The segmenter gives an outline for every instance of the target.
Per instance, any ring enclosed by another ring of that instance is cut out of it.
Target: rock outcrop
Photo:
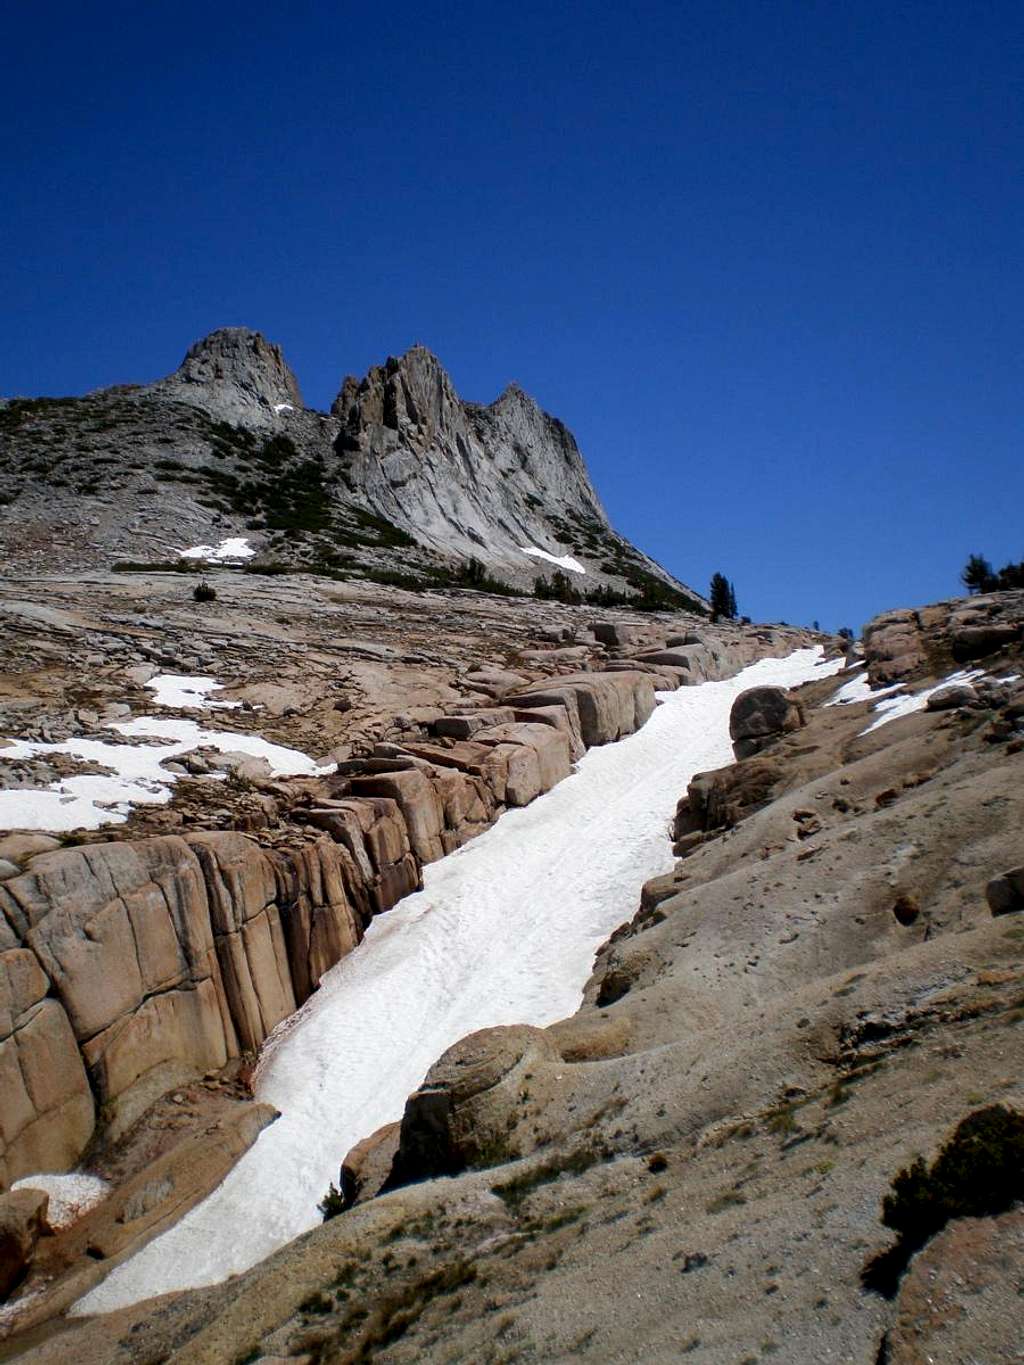
[[[258,1049],[272,1030],[315,991],[323,974],[359,943],[371,918],[421,886],[421,866],[443,857],[488,827],[506,808],[527,805],[566,777],[583,750],[636,732],[655,709],[655,686],[676,687],[691,675],[679,668],[656,677],[630,659],[624,646],[614,668],[555,675],[540,687],[509,671],[479,670],[505,702],[433,717],[430,736],[380,744],[367,758],[348,761],[290,816],[311,835],[297,848],[262,847],[258,832],[205,831],[61,848],[42,836],[14,836],[4,845],[21,864],[0,882],[0,1071],[8,1100],[0,1114],[0,1183],[42,1169],[64,1169],[73,1164],[92,1137],[97,1110],[102,1110],[107,1136],[125,1131],[161,1093]],[[705,675],[731,671],[737,657],[771,647],[770,640],[737,638],[733,645],[693,640]]]
[[[280,425],[274,421],[284,411],[298,411],[304,407],[297,380],[285,361],[280,347],[268,341],[259,333],[243,327],[228,327],[214,331],[191,346],[178,369],[171,375],[149,386],[146,392],[164,400],[183,402],[203,409],[220,421],[244,426]]]

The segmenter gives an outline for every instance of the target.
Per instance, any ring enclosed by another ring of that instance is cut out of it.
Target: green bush
[[[898,1173],[883,1201],[882,1222],[900,1235],[896,1246],[869,1261],[862,1275],[864,1286],[891,1298],[912,1255],[954,1218],[994,1216],[1024,1197],[1024,1116],[1002,1105],[994,1105],[975,1111],[962,1120],[929,1169],[920,1156]]]
[[[332,1219],[345,1211],[347,1206],[343,1195],[332,1181],[326,1194],[317,1206],[324,1222]]]

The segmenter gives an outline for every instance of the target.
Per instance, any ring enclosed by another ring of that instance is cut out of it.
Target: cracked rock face
[[[203,408],[222,421],[248,425],[266,423],[285,407],[296,411],[304,407],[297,380],[285,361],[280,347],[247,328],[235,327],[218,329],[191,346],[178,369],[171,375],[149,387],[149,391]]]
[[[351,479],[378,511],[428,545],[479,557],[505,557],[521,567],[524,546],[533,545],[556,554],[568,553],[566,534],[587,525],[595,537],[612,536],[603,507],[590,481],[577,444],[563,424],[545,413],[519,386],[510,386],[494,403],[484,406],[462,402],[435,355],[418,345],[399,358],[373,368],[361,382],[347,377],[331,411],[343,422],[335,448],[346,461]]]

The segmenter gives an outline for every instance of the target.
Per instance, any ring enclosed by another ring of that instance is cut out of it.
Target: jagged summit
[[[554,554],[565,553],[566,535],[583,522],[608,530],[608,522],[574,439],[562,423],[546,414],[518,385],[510,385],[490,406],[461,401],[436,355],[419,345],[371,370],[362,381],[347,377],[331,411],[342,423],[334,446],[346,461],[350,477],[374,507],[425,544],[479,556],[482,551],[521,562],[524,546],[534,546]]]
[[[244,327],[229,327],[216,330],[193,344],[174,373],[149,387],[149,391],[206,409],[222,420],[242,425],[267,421],[284,408],[299,409],[304,405],[297,380],[285,360],[280,346],[270,342],[260,333]]]
[[[318,567],[356,576],[388,574],[424,584],[460,581],[470,558],[507,585],[524,590],[559,568],[579,592],[609,589],[620,596],[644,595],[648,605],[705,605],[702,599],[613,531],[571,431],[513,382],[489,405],[463,400],[437,356],[420,344],[343,383],[329,413],[308,409],[280,347],[247,327],[217,329],[191,346],[177,370],[152,384],[105,389],[81,398],[15,400],[0,409],[0,554],[34,565],[33,536],[50,537],[58,525],[63,544],[74,547],[70,568],[90,568],[114,561],[174,563],[182,553],[245,539],[253,564]]]

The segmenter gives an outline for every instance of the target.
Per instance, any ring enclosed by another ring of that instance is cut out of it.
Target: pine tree
[[[716,572],[711,579],[709,597],[713,619],[734,619],[736,612],[736,602],[734,588],[722,573]]]
[[[983,555],[971,554],[960,576],[961,581],[970,593],[993,591],[998,585],[998,581],[990,563]]]

